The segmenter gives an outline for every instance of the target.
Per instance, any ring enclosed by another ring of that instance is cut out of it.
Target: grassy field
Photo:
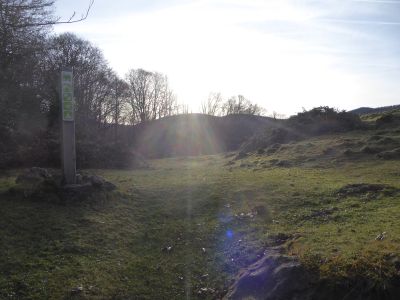
[[[358,276],[368,278],[377,285],[384,286],[397,274],[400,257],[400,194],[394,189],[400,189],[400,160],[382,160],[365,150],[365,146],[373,147],[377,139],[389,138],[393,148],[398,142],[398,132],[354,132],[346,135],[328,136],[282,146],[263,154],[255,154],[236,161],[229,155],[221,155],[158,160],[150,161],[150,169],[129,171],[115,170],[89,170],[117,184],[118,191],[83,202],[61,204],[22,199],[5,193],[14,183],[17,170],[7,172],[0,177],[0,268],[0,299],[197,299],[215,299],[223,295],[238,270],[256,260],[266,248],[282,240],[288,254],[297,255],[308,268],[319,271],[321,277],[336,280]],[[393,192],[384,191],[350,195],[338,195],[337,191],[346,185],[355,183],[384,184],[393,187]]]

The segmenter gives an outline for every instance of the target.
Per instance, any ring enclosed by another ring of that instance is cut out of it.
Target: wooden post
[[[61,103],[62,111],[61,109],[62,117],[62,164],[64,183],[67,184],[76,184],[76,164],[75,141],[75,122],[73,88],[73,75],[72,68],[63,68],[61,72]]]

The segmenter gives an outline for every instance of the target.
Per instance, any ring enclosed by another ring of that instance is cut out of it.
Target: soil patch
[[[382,193],[386,195],[393,195],[398,193],[400,191],[396,188],[388,185],[382,184],[370,184],[363,183],[359,184],[350,184],[343,187],[339,189],[336,193],[339,197],[358,196],[372,195],[376,195]]]

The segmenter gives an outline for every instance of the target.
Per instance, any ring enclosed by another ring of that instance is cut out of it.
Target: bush
[[[376,127],[380,129],[381,128],[392,128],[395,126],[400,126],[400,115],[392,113],[390,113],[383,115],[383,116],[376,120]]]
[[[0,134],[2,138],[0,141],[0,169],[11,168],[40,166],[57,168],[61,167],[61,148],[59,136],[55,131],[42,131],[34,135],[22,131],[12,132],[0,127]],[[143,158],[124,143],[118,142],[105,143],[104,139],[91,140],[82,138],[76,140],[76,146],[77,168],[140,168],[147,167],[147,164]]]
[[[143,157],[124,144],[119,142],[113,142],[105,144],[93,141],[85,141],[81,140],[77,142],[76,150],[77,154],[77,168],[82,168],[144,168],[148,166]]]
[[[328,107],[319,107],[311,110],[302,112],[288,119],[274,124],[260,133],[259,132],[241,146],[241,151],[248,152],[255,151],[260,148],[268,148],[272,145],[277,144],[285,144],[291,142],[300,140],[314,136],[331,133],[344,132],[357,129],[363,129],[365,128],[359,116],[354,114],[343,111],[339,111]],[[267,153],[272,153],[276,150],[272,149],[267,149]]]
[[[335,109],[327,107],[318,107],[309,111],[305,111],[288,119],[288,126],[300,134],[304,133],[307,135],[316,135],[348,131],[365,128],[359,116],[354,114],[343,111],[339,111]]]

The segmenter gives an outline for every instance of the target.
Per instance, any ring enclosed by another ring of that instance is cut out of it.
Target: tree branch
[[[45,26],[63,24],[68,24],[77,23],[86,20],[93,5],[95,0],[90,0],[88,8],[87,8],[85,13],[81,16],[81,18],[74,20],[76,14],[75,10],[73,13],[69,18],[68,20],[64,21],[60,21],[60,18],[57,19],[53,21],[43,22],[38,22],[19,24],[17,25],[13,24],[6,24],[9,26],[15,28],[33,27],[40,26]]]

